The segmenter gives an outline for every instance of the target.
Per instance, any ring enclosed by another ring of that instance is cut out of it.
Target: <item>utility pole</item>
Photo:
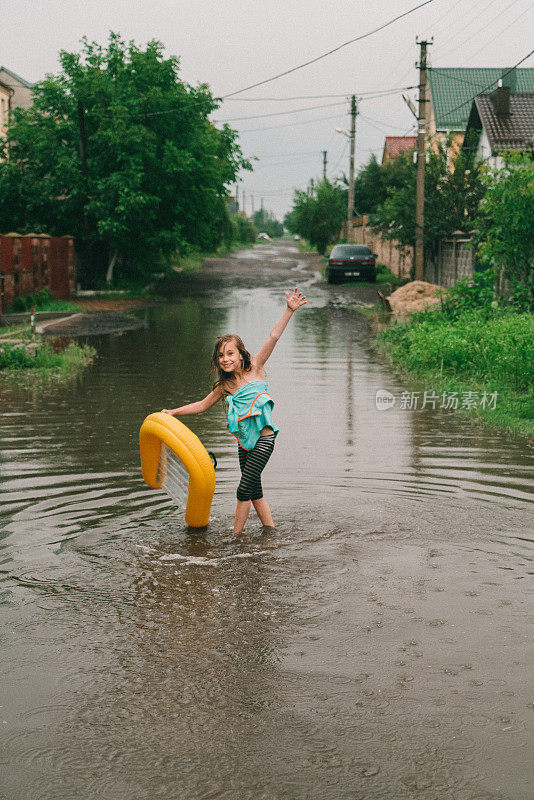
[[[357,109],[356,96],[352,94],[351,101],[351,113],[350,146],[350,160],[349,183],[348,198],[347,221],[347,231],[346,238],[349,243],[353,231],[352,226],[353,221],[354,199],[354,164],[355,142],[355,136]]]
[[[427,47],[432,41],[416,41],[420,46],[420,54],[419,69],[420,73],[418,105],[417,161],[416,210],[414,270],[416,280],[423,280],[424,268],[424,218],[426,147],[427,113],[426,85],[427,81],[426,73],[427,63]]]
[[[254,197],[255,196],[251,195],[251,207],[252,217],[254,217]]]
[[[326,182],[327,176],[327,151],[323,151],[323,180],[325,180]]]
[[[242,191],[242,212],[244,217],[246,218],[246,194],[244,188]]]

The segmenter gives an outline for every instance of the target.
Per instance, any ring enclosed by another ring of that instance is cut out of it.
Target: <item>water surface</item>
[[[327,286],[298,263],[298,254],[289,247],[267,246],[238,262],[252,271],[246,287],[233,275],[187,283],[187,294],[166,305],[145,310],[146,329],[91,339],[100,356],[80,377],[65,384],[40,380],[33,388],[0,377],[1,448],[0,525],[4,695],[1,705],[4,795],[11,800],[62,798],[314,798],[530,799],[534,697],[532,690],[532,447],[524,440],[476,426],[458,413],[435,410],[375,409],[375,391],[385,388],[398,398],[406,388],[369,347],[366,323],[348,306],[358,289]],[[216,335],[238,332],[255,353],[284,308],[284,291],[298,279],[310,303],[296,314],[266,367],[280,433],[263,484],[278,528],[265,533],[252,515],[243,538],[234,537],[232,527],[238,471],[235,441],[226,431],[222,407],[186,421],[218,459],[216,491],[208,530],[191,532],[167,496],[142,484],[139,465],[138,429],[148,412],[197,400],[210,391],[209,360]],[[288,275],[278,283],[261,279],[273,262]]]

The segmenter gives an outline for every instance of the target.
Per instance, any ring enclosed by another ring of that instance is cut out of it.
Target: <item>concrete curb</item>
[[[31,312],[15,312],[11,313],[3,313],[0,319],[3,320],[6,325],[10,325],[23,322],[30,322]],[[55,312],[49,311],[41,312],[37,311],[34,315],[36,320],[42,320],[61,319],[70,317],[74,312],[71,311],[67,312]]]
[[[70,321],[79,317],[84,316],[83,311],[79,313],[70,314],[66,316],[57,317],[41,324],[36,325],[36,332],[40,334],[48,327],[59,322],[65,322]]]

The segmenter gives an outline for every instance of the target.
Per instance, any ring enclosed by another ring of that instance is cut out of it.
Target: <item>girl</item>
[[[285,291],[287,307],[281,317],[272,329],[266,342],[257,354],[251,358],[240,337],[232,334],[223,335],[216,340],[212,361],[212,369],[218,376],[211,393],[202,400],[171,410],[163,408],[162,412],[178,416],[204,412],[224,397],[228,407],[228,430],[237,439],[241,479],[237,491],[237,505],[234,524],[234,534],[242,533],[252,503],[263,525],[269,527],[274,527],[271,511],[263,496],[261,481],[261,473],[274,450],[274,443],[278,430],[272,419],[273,400],[269,394],[264,366],[295,311],[307,302],[305,296],[296,287],[291,296]]]

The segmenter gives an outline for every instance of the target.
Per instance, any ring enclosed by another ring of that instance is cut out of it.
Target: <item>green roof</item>
[[[478,94],[491,92],[497,87],[499,79],[503,79],[503,85],[509,86],[512,93],[534,93],[534,68],[514,69],[511,72],[509,67],[499,68],[428,68],[428,76],[436,126],[436,130],[465,130],[468,120],[473,99]]]

